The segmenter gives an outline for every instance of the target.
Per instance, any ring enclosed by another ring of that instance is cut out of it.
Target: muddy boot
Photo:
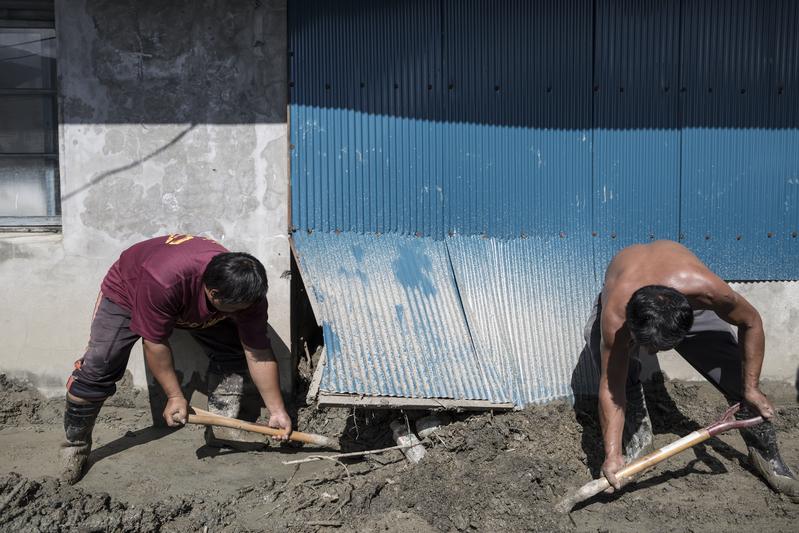
[[[652,426],[646,405],[642,386],[638,384],[637,388],[629,388],[627,394],[627,402],[623,441],[625,445],[625,459],[629,462],[654,451]]]
[[[235,373],[221,374],[208,372],[208,412],[236,419],[240,414],[243,399],[247,388],[244,375]],[[218,448],[227,448],[242,451],[249,451],[261,449],[269,445],[263,436],[246,431],[229,428],[207,426],[205,430],[205,439],[207,445]]]
[[[67,399],[64,420],[66,440],[60,447],[61,469],[60,479],[71,485],[76,483],[82,478],[92,445],[92,431],[97,417],[102,406],[102,402],[95,402],[84,404],[80,404]]]
[[[799,503],[799,480],[794,473],[784,462],[780,455],[777,443],[776,432],[772,423],[766,422],[750,428],[739,430],[748,447],[750,463],[758,473],[772,489],[779,493],[784,494],[795,503]],[[736,414],[736,418],[742,419],[749,418],[756,415],[749,408],[745,407]]]

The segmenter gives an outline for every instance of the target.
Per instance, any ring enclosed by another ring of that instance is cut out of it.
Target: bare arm
[[[291,420],[285,408],[280,389],[278,364],[271,349],[256,349],[243,345],[250,374],[270,413],[269,426],[285,429],[285,435],[282,439],[286,439],[291,432],[292,427]]]
[[[164,418],[169,426],[176,426],[185,424],[188,411],[188,403],[184,396],[174,369],[171,347],[167,344],[151,342],[143,339],[143,348],[145,360],[154,377],[163,389],[168,399],[166,407],[163,414]]]
[[[760,376],[765,350],[765,337],[762,320],[757,310],[742,296],[731,289],[727,284],[722,282],[723,286],[717,293],[709,297],[712,309],[725,321],[738,327],[738,341],[742,354],[742,391],[745,400],[756,409],[766,419],[774,417],[774,407],[764,394],[760,391],[759,384]]]
[[[619,484],[615,477],[615,472],[624,465],[622,437],[625,420],[626,400],[626,381],[628,372],[629,358],[628,348],[629,334],[624,326],[623,320],[610,316],[602,316],[601,368],[599,388],[599,416],[605,451],[605,460],[603,464],[603,472],[614,487],[619,488]]]

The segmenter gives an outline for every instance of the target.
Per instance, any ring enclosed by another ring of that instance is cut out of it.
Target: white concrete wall
[[[173,232],[206,234],[234,251],[250,251],[265,264],[269,280],[270,323],[277,354],[285,359],[289,342],[289,253],[287,234],[287,68],[285,0],[257,3],[241,1],[188,2],[82,0],[56,3],[60,115],[60,160],[63,230],[62,234],[0,234],[0,329],[4,341],[0,352],[0,371],[30,377],[44,391],[60,395],[74,361],[81,356],[88,338],[91,312],[103,275],[124,248],[145,238]],[[134,348],[130,366],[137,386],[146,384],[140,348]]]

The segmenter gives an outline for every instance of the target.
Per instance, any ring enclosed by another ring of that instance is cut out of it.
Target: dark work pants
[[[129,358],[132,347],[140,337],[129,329],[131,320],[130,312],[103,297],[92,322],[89,345],[83,357],[75,363],[75,368],[67,384],[67,391],[78,398],[100,402],[116,393],[116,383],[123,377]],[[228,318],[206,329],[193,329],[187,330],[200,345],[209,358],[209,372],[221,374],[230,373],[246,373],[247,367],[246,360],[235,323]]]

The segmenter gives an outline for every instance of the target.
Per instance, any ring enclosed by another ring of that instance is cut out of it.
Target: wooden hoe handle
[[[195,412],[188,414],[188,423],[209,426],[218,426],[242,430],[272,436],[280,436],[284,434],[282,430],[270,427],[260,424],[252,423],[232,418],[214,414],[204,410],[194,407],[190,408]],[[337,443],[332,439],[322,435],[293,431],[289,436],[289,440],[311,444],[322,447],[334,448],[338,448]]]

